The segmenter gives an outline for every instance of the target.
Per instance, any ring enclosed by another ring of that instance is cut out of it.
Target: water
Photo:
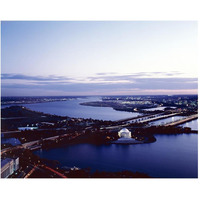
[[[80,98],[66,101],[50,102],[45,103],[25,104],[21,104],[24,106],[32,110],[62,116],[66,116],[78,118],[90,118],[102,120],[117,120],[131,117],[135,117],[139,115],[139,113],[133,113],[122,111],[117,111],[109,107],[100,107],[84,106],[79,104],[83,102],[95,101],[99,101],[101,99],[97,97],[89,97],[87,98]]]
[[[193,130],[198,130],[198,119],[194,120],[188,122],[181,125],[179,126],[185,127],[189,127]]]
[[[180,119],[184,118],[184,116],[174,116],[172,117],[171,117],[159,120],[151,122],[151,123],[148,124],[152,125],[163,125],[168,123],[173,122]]]
[[[193,178],[198,176],[197,172],[198,168],[198,145],[197,143],[198,139],[197,134],[183,134],[179,135],[156,135],[156,143],[131,145],[119,145],[115,144],[105,145],[80,144],[74,145],[70,145],[63,147],[46,150],[38,150],[34,153],[40,156],[52,160],[58,160],[62,166],[69,166],[71,167],[76,166],[82,168],[90,167],[92,171],[98,170],[103,171],[119,171],[126,170],[143,172],[153,177],[188,178]],[[24,105],[31,109],[54,114],[88,118],[117,120],[137,115],[139,113],[132,113],[116,111],[111,108],[107,108],[84,106],[79,105],[80,102],[92,101],[91,97],[90,99],[79,99],[71,101],[34,104],[30,104]],[[183,118],[181,115],[168,118],[152,122],[156,125],[171,122]],[[198,130],[197,120],[196,119],[181,126],[190,126],[193,130]]]
[[[160,107],[152,108],[142,109],[148,111],[152,111],[161,110],[162,111],[166,108],[168,108],[166,106],[162,106]],[[169,107],[172,108],[177,108],[175,107]]]
[[[115,144],[105,145],[80,144],[74,145],[70,145],[63,147],[46,150],[38,150],[34,152],[41,157],[53,160],[58,160],[62,166],[68,166],[72,167],[75,166],[83,168],[90,167],[93,171],[97,170],[104,171],[119,171],[126,170],[143,172],[153,177],[167,177],[176,178],[180,177],[185,178],[193,178],[198,176],[197,171],[198,167],[198,143],[197,145],[198,138],[197,134],[183,134],[179,135],[156,135],[156,143],[131,145],[119,145]],[[115,120],[137,116],[139,113],[132,113],[116,111],[111,108],[103,107],[98,107],[82,106],[78,104],[83,102],[100,100],[96,98],[90,98],[86,99],[79,99],[68,101],[55,102],[31,104],[23,104],[30,109],[47,113],[65,116],[87,118],[110,120]],[[176,116],[152,122],[157,125],[170,122],[182,118],[182,116]],[[194,130],[198,130],[197,120],[193,120],[180,126],[185,126],[190,127]]]
[[[101,171],[119,171],[126,170],[143,172],[153,177],[172,178],[194,178],[198,177],[198,134],[182,134],[180,135],[155,135],[157,140],[155,143],[131,145],[116,145],[118,144],[100,145],[84,144],[70,145],[63,147],[53,149],[36,151],[35,153],[41,157],[54,160],[58,160],[62,166],[68,166],[72,167],[75,166],[83,168],[90,167],[92,171],[98,170]],[[182,125],[183,126],[191,127],[194,130],[198,130],[198,120],[194,120]]]
[[[14,146],[20,145],[21,143],[18,139],[14,138],[5,138],[1,137],[1,144],[10,144]]]
[[[92,171],[98,170],[101,171],[119,171],[126,170],[143,172],[153,177],[184,178],[193,178],[197,177],[198,162],[197,151],[197,134],[184,134],[180,135],[156,135],[157,141],[154,143],[147,144],[127,145],[119,145],[115,144],[103,145],[81,144],[67,146],[53,149],[45,150],[38,150],[34,152],[41,157],[53,160],[58,160],[61,164],[61,166],[75,166],[83,168],[90,167]]]
[[[163,110],[167,107],[158,107],[154,108],[150,108],[144,109],[143,110],[149,111],[162,110]]]

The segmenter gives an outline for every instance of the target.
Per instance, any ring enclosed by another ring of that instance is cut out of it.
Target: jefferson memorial
[[[121,129],[118,133],[119,139],[111,143],[118,144],[134,144],[143,143],[140,141],[138,141],[134,139],[131,137],[131,132],[126,128]]]
[[[131,138],[131,133],[128,129],[124,128],[122,129],[118,132],[118,136],[121,138]]]

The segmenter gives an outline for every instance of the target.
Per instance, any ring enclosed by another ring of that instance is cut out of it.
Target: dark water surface
[[[68,145],[64,147],[57,148],[46,150],[38,150],[34,152],[41,157],[53,160],[58,160],[61,166],[75,167],[85,168],[90,167],[92,171],[119,171],[126,170],[143,172],[153,177],[185,178],[194,178],[198,176],[198,134],[182,134],[180,135],[156,135],[157,142],[148,144],[126,145],[113,144],[105,145],[82,144]],[[86,117],[90,117],[98,119],[119,119],[131,116],[137,113],[131,113],[116,111],[111,108],[104,108],[84,106],[80,106],[78,103],[86,100],[77,100],[70,102],[60,102],[44,103],[47,105],[39,104],[29,104],[28,107],[32,109],[37,109],[44,112],[55,112],[55,114],[64,115],[71,113],[75,117],[80,117],[80,115]],[[162,124],[182,118],[180,115],[173,117],[157,121],[156,124]],[[197,120],[192,121],[181,125],[190,127],[194,130],[198,130]],[[73,108],[69,106],[73,104]],[[64,104],[66,109],[63,109]]]
[[[101,99],[97,97],[89,97],[87,98],[81,98],[65,101],[52,102],[44,103],[26,104],[22,105],[32,110],[52,114],[63,116],[66,116],[80,118],[90,118],[102,120],[117,120],[131,117],[135,117],[139,115],[139,113],[133,112],[134,113],[122,111],[117,111],[109,107],[100,107],[84,106],[79,104],[83,102],[98,101]]]
[[[21,143],[18,139],[14,138],[5,138],[1,137],[1,144],[10,144],[14,146],[20,145]]]
[[[157,142],[148,144],[126,145],[113,144],[105,145],[79,144],[52,149],[35,151],[35,153],[41,157],[53,160],[58,160],[62,166],[70,166],[68,167],[76,166],[82,168],[90,167],[93,171],[97,170],[104,171],[116,171],[129,170],[134,172],[137,171],[146,173],[151,176],[155,177],[182,178],[194,178],[198,176],[197,172],[198,170],[198,161],[197,134],[184,134],[180,135],[156,135]]]
[[[198,170],[198,134],[182,134],[180,135],[156,135],[157,142],[148,144],[126,145],[113,144],[105,145],[79,144],[46,150],[38,150],[34,152],[41,157],[53,160],[58,160],[61,166],[67,166],[71,167],[76,166],[82,168],[90,167],[92,171],[98,170],[103,171],[119,171],[126,170],[143,172],[153,177],[188,178],[194,178],[198,176],[197,172]],[[67,101],[43,103],[31,104],[24,104],[24,106],[37,111],[64,116],[110,120],[116,120],[136,116],[140,114],[136,113],[132,113],[116,111],[111,108],[99,107],[82,106],[78,103],[99,100],[99,98],[89,98],[87,99],[79,99]],[[153,123],[157,125],[164,124],[181,118],[181,116],[176,116],[154,122]],[[198,130],[198,120],[194,120],[180,126],[186,127],[184,126],[190,127],[194,130]],[[8,141],[16,143],[18,141]]]

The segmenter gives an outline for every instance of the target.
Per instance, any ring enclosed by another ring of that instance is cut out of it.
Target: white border
[[[160,200],[179,199],[183,200],[185,199],[200,200],[200,195],[199,189],[200,184],[199,179],[136,179],[138,180],[130,179],[97,179],[78,179],[54,180],[50,179],[24,180],[11,180],[0,179],[0,197],[7,199],[55,199],[108,199],[149,199]],[[113,0],[103,0],[99,1],[91,0],[72,0],[74,1],[58,0],[54,2],[47,0],[37,0],[33,1],[21,0],[6,0],[0,2],[0,19],[3,20],[135,20],[133,21],[142,20],[146,21],[155,20],[200,20],[198,0],[192,0],[188,1],[184,0],[170,0],[166,1],[156,0],[151,0],[129,1],[125,0],[121,1]]]

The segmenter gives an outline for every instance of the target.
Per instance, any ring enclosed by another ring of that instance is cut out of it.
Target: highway
[[[34,141],[33,141],[25,143],[22,144],[14,147],[11,147],[4,149],[1,150],[1,155],[9,151],[12,151],[18,149],[23,148],[27,149],[32,147],[31,146],[38,144],[41,142],[41,140],[36,140]],[[52,140],[54,140],[60,137],[63,137],[70,136],[70,134],[64,134],[62,135],[54,136],[46,138],[43,139],[43,141]],[[77,135],[70,138],[70,139],[74,139],[80,135],[80,134]]]
[[[5,149],[1,149],[1,155],[9,151],[11,151],[22,148],[24,147],[22,145],[18,145],[18,146],[6,148]]]
[[[17,130],[15,131],[11,131],[1,132],[2,136],[4,134],[9,134],[18,133],[22,131]]]
[[[33,166],[33,167],[30,172],[29,172],[23,177],[26,178],[32,178],[31,176],[35,177],[34,176],[34,173],[37,173],[37,169],[40,172],[44,173],[45,171],[45,175],[48,177],[61,178],[67,178],[66,176],[59,172],[53,169],[52,168],[45,165],[37,165]]]
[[[179,114],[181,113],[174,113],[165,115],[158,114],[154,115],[142,116],[131,118],[132,119],[130,122],[130,118],[127,118],[127,123],[123,124],[119,124],[112,126],[103,127],[100,129],[115,129],[121,127],[125,127],[131,124],[132,123],[146,123],[162,119],[174,116]],[[22,148],[28,149],[26,148],[31,148],[31,146],[38,144],[42,141],[40,140],[37,140],[29,142],[17,146],[8,148],[1,150],[1,155],[9,151]],[[198,118],[198,114],[194,114],[196,115],[193,115],[178,121],[166,124],[165,126],[173,126],[181,124],[192,120],[196,118]],[[61,137],[69,137],[70,139],[74,139],[80,135],[80,134],[77,135],[72,137],[70,134],[62,134],[64,135],[59,135],[46,138],[43,139],[43,141],[59,139],[57,138]],[[124,122],[125,119],[124,119],[120,121],[122,122]],[[119,123],[120,120],[118,120]]]
[[[26,174],[24,178],[29,178],[36,169],[38,168],[36,164],[28,174]]]
[[[43,165],[42,167],[54,173],[60,177],[61,178],[68,178],[66,176],[55,170],[47,166]]]
[[[28,164],[27,168],[19,174],[19,177],[29,178],[33,177],[37,177],[41,173],[45,174],[45,177],[63,178],[67,178],[65,175],[45,165],[34,165]],[[120,123],[113,126],[102,127],[101,129],[113,129],[130,125],[132,123],[138,123],[143,124],[141,123],[146,123],[162,119],[178,115],[181,113],[173,113],[171,114],[159,114],[140,116],[116,121],[114,122]],[[82,134],[83,133],[75,134],[71,134],[67,133],[67,134],[53,136],[46,138],[33,141],[29,142],[13,147],[11,147],[1,150],[1,155],[7,152],[19,149],[29,149],[34,148],[42,144],[41,141],[55,140],[59,138],[66,137],[68,137],[70,141],[71,140],[76,138]],[[176,126],[187,122],[198,118],[198,114],[188,116],[184,118],[164,125],[165,126]],[[91,128],[93,127],[88,127]]]

